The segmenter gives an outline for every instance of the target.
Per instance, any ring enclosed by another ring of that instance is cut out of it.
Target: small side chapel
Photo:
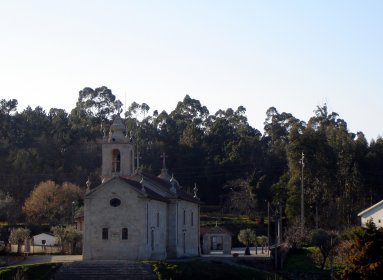
[[[88,186],[84,201],[84,225],[83,260],[143,260],[150,259],[159,260],[170,258],[186,257],[199,255],[200,202],[197,196],[197,188],[194,189],[194,195],[185,192],[175,178],[169,175],[165,165],[165,155],[163,155],[163,167],[160,174],[156,176],[139,172],[138,167],[134,165],[134,142],[125,135],[125,127],[121,118],[117,114],[110,128],[109,135],[102,140],[102,184],[90,190]]]

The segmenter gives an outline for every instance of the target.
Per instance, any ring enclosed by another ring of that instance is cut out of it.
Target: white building
[[[58,242],[57,238],[52,235],[45,233],[40,233],[42,234],[35,235],[32,237],[33,241],[33,245],[40,245],[53,246],[57,244],[58,244]]]
[[[365,228],[367,221],[371,220],[372,219],[375,224],[378,228],[383,227],[383,200],[366,209],[358,214],[359,217],[361,217],[361,226]]]
[[[124,135],[125,128],[122,119],[117,115],[110,129],[109,137],[104,137],[102,144],[102,184],[87,192],[84,202],[84,227],[83,260],[110,260],[114,259],[131,260],[158,259],[173,258],[199,255],[199,200],[195,190],[194,195],[186,193],[175,179],[169,176],[165,166],[165,155],[162,172],[158,177],[137,172],[134,165],[134,142]]]

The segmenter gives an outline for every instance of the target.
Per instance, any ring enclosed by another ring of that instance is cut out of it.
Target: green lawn
[[[330,273],[329,270],[321,270],[319,266],[318,266],[312,261],[311,254],[319,250],[317,247],[304,247],[304,248],[290,252],[285,263],[283,271],[291,273],[291,272],[295,273],[295,272],[311,274],[322,275],[326,280]]]
[[[290,252],[285,264],[285,269],[286,271],[295,272],[297,271],[302,272],[315,272],[322,271],[317,267],[315,266],[310,257],[310,252],[315,249],[311,248],[302,248],[304,249],[293,251],[295,252]]]
[[[254,220],[245,215],[234,215],[226,214],[222,215],[219,213],[203,213],[205,214],[201,214],[201,225],[215,225],[218,221],[218,225],[233,224],[250,225],[254,225],[258,223]]]

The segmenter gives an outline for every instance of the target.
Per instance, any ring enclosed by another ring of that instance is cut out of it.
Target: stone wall
[[[166,244],[160,239],[165,239],[166,220],[160,223],[160,227],[156,227],[156,213],[159,212],[166,216],[166,204],[163,202],[151,201],[130,187],[120,179],[116,179],[108,182],[94,193],[91,194],[85,198],[85,205],[84,212],[85,216],[84,245],[83,255],[85,260],[94,259],[116,259],[141,260],[151,258],[152,251],[150,242],[152,227],[154,232],[155,242],[157,244]],[[111,207],[110,202],[112,198],[119,198],[122,204],[117,207]],[[128,228],[128,240],[121,240],[121,232],[122,228]],[[155,248],[156,256],[165,251],[165,246],[157,245]],[[102,228],[108,228],[108,240],[102,240]],[[145,223],[149,220],[149,226]]]
[[[199,204],[193,203],[187,201],[179,200],[177,203],[177,210],[178,216],[176,221],[177,225],[178,223],[176,240],[177,248],[177,256],[180,257],[195,256],[199,255]],[[191,220],[193,215],[193,221]]]

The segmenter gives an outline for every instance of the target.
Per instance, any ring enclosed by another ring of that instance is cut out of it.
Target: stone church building
[[[88,186],[84,201],[84,227],[83,260],[137,260],[175,258],[199,255],[199,201],[196,187],[193,195],[185,192],[174,177],[169,175],[165,165],[165,154],[163,158],[163,167],[160,175],[156,176],[139,172],[135,162],[135,152],[134,142],[125,135],[125,127],[121,118],[116,116],[110,130],[109,135],[102,140],[102,184],[90,190]]]

